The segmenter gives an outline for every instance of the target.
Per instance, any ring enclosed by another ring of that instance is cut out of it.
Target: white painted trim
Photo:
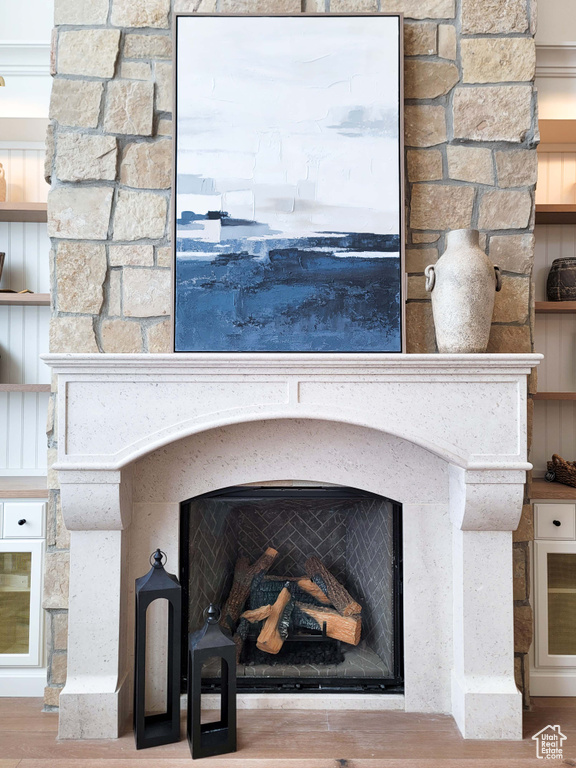
[[[380,711],[404,711],[405,707],[404,694],[332,694],[328,695],[318,694],[248,694],[238,693],[237,698],[237,709],[266,710],[341,710]],[[216,710],[220,708],[220,694],[203,694],[202,699],[202,710]],[[182,698],[183,709],[187,707],[185,694]]]
[[[576,670],[553,670],[531,669],[530,674],[530,695],[537,697],[543,696],[550,697],[576,697]]]
[[[44,697],[44,689],[47,683],[47,668],[26,669],[8,668],[0,668],[0,697]]]
[[[545,45],[541,44],[536,46],[536,78],[576,78],[576,44],[571,44],[567,43],[558,45]]]
[[[0,74],[5,77],[50,77],[50,44],[35,42],[22,42],[0,41]]]

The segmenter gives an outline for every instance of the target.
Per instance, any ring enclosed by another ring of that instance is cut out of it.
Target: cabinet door
[[[536,629],[536,659],[538,667],[576,667],[576,541],[535,541]]]
[[[44,548],[44,542],[36,540],[0,540],[0,666],[39,666],[42,662],[41,646],[43,626],[41,604],[42,582],[42,568]]]

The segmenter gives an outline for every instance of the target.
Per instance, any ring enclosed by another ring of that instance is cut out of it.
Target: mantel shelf
[[[0,392],[51,392],[51,384],[0,384]]]
[[[567,401],[572,400],[576,400],[576,392],[539,392],[533,395],[533,400],[554,400],[558,401],[562,400]]]
[[[535,302],[535,310],[537,314],[572,314],[576,313],[576,301],[542,301],[540,302]]]
[[[16,203],[6,202],[0,203],[0,221],[5,222],[38,222],[43,223],[47,222],[47,203],[30,203],[20,202]]]
[[[534,479],[531,484],[531,488],[530,495],[531,499],[544,499],[567,500],[576,500],[576,488],[571,487],[557,482],[548,482],[543,479]]]
[[[17,306],[50,306],[50,294],[38,293],[4,293],[0,292],[0,305]]]
[[[536,206],[535,223],[539,225],[552,224],[576,224],[576,205],[560,204],[540,204]]]

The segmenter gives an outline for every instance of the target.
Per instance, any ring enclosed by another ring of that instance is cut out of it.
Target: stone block
[[[175,0],[174,7],[174,11],[179,12],[191,12],[216,13],[218,9],[217,6],[217,0]],[[306,12],[313,12],[314,8],[307,8]],[[321,10],[325,10],[323,6]]]
[[[153,82],[125,80],[113,80],[108,85],[104,121],[104,129],[110,133],[151,136],[153,127],[153,107],[154,87]]]
[[[407,273],[423,273],[425,269],[428,265],[433,264],[438,260],[438,250],[435,248],[425,248],[421,249],[406,249],[405,258],[405,267]],[[428,295],[423,298],[429,298],[429,295]]]
[[[438,54],[440,58],[451,60],[455,60],[457,57],[457,39],[456,30],[453,25],[445,24],[441,24],[438,28]]]
[[[53,468],[57,460],[57,447],[50,447],[47,452],[47,490],[59,490],[59,481],[58,472]]]
[[[124,44],[124,59],[170,59],[172,56],[172,41],[170,36],[163,35],[126,34]]]
[[[70,543],[70,534],[65,525],[62,510],[60,494],[51,494],[55,497],[54,501],[55,513],[55,535],[54,546],[58,549],[69,549]]]
[[[345,12],[366,12],[371,13],[379,11],[377,0],[330,0],[330,11],[334,13]]]
[[[484,230],[522,229],[528,227],[532,212],[532,199],[529,191],[492,190],[484,193],[480,202],[478,228]]]
[[[534,40],[530,38],[475,38],[461,40],[461,54],[463,74],[463,83],[490,83],[524,81],[530,81],[534,78],[536,62],[536,52]]]
[[[173,80],[173,75],[172,64],[167,62],[156,62],[155,67],[156,93],[156,109],[160,112],[172,112]]]
[[[107,20],[109,7],[109,0],[55,0],[54,5],[54,26],[65,25],[105,25]]]
[[[173,259],[172,246],[162,247],[157,248],[156,263],[157,267],[162,267],[171,268],[173,263]]]
[[[68,613],[52,613],[52,628],[53,646],[54,650],[59,651],[67,650],[68,640]]]
[[[426,61],[417,59],[413,60],[409,59],[404,62],[405,79],[404,84],[404,95],[406,99],[433,99],[439,96],[447,94],[459,80],[459,73],[457,68],[453,63],[445,61]]]
[[[91,243],[59,242],[57,251],[56,264],[57,304],[59,312],[86,314],[98,314],[102,306],[103,298],[103,285],[106,275],[107,266],[105,246]]]
[[[530,353],[532,350],[530,326],[518,326],[492,325],[487,350],[488,353]]]
[[[443,166],[442,153],[438,150],[420,150],[412,149],[407,151],[407,164],[408,178],[410,182],[425,181],[433,181],[442,179],[443,173]]]
[[[48,197],[48,236],[66,239],[82,239],[103,240],[107,237],[113,194],[113,188],[104,186],[86,187],[57,187],[51,190]]]
[[[46,686],[44,690],[44,707],[59,707],[59,699],[62,688],[58,687]]]
[[[524,601],[529,598],[527,575],[527,567],[526,560],[527,554],[523,546],[513,546],[513,599],[516,601]]]
[[[528,653],[532,642],[533,632],[533,619],[531,606],[527,605],[525,606],[516,606],[514,609],[514,628],[515,652],[520,653]]]
[[[120,78],[136,80],[151,80],[152,74],[151,64],[143,61],[123,61],[120,66]]]
[[[156,28],[169,28],[169,22],[170,0],[112,0],[111,24],[118,27],[139,28],[149,27]]]
[[[55,154],[54,123],[50,122],[47,127],[45,143],[44,170],[44,178],[47,184],[51,184],[53,163]]]
[[[170,318],[161,322],[148,327],[147,330],[147,347],[149,353],[170,353],[173,351],[172,342],[172,322]]]
[[[111,317],[120,316],[122,313],[121,305],[122,277],[122,270],[116,269],[112,269],[109,276],[108,299],[108,315]]]
[[[415,354],[432,354],[436,352],[436,345],[431,303],[427,302],[407,302],[406,309],[407,345],[407,352]]]
[[[475,192],[474,187],[427,184],[418,184],[413,187],[411,202],[410,225],[412,229],[462,229],[470,226]]]
[[[54,653],[51,659],[49,680],[52,685],[64,685],[66,681],[67,671],[67,653]]]
[[[420,19],[437,18],[443,19],[454,18],[456,14],[455,0],[381,0],[380,9],[383,12],[395,13],[402,12],[406,18]]]
[[[84,128],[95,128],[98,124],[103,88],[103,82],[55,78],[52,83],[52,87],[49,114],[50,119],[56,120],[60,125]]]
[[[303,0],[303,11],[307,13],[325,13],[325,4],[324,0]]]
[[[430,298],[430,294],[425,291],[425,277],[422,275],[409,275],[407,281],[407,300],[426,300]]]
[[[43,605],[43,609],[66,609],[68,605],[69,577],[69,553],[65,552],[48,552],[45,556]]]
[[[490,185],[494,183],[493,161],[491,149],[454,145],[448,145],[447,150],[448,174],[450,178],[457,180],[475,183]]]
[[[498,181],[499,186],[504,188],[513,187],[531,186],[536,184],[538,176],[538,160],[536,150],[513,150],[509,151],[498,151],[495,153]]]
[[[142,266],[149,267],[154,266],[154,249],[152,245],[115,245],[109,247],[109,262],[111,267],[136,266]]]
[[[57,353],[63,352],[86,353],[96,353],[99,351],[96,343],[93,326],[93,321],[92,317],[52,317],[50,324],[50,352]]]
[[[424,22],[420,23],[406,23],[404,27],[404,56],[433,55],[437,53],[437,25],[430,22]]]
[[[60,31],[58,49],[58,64],[57,69],[59,74],[74,75],[102,78],[110,78],[114,76],[115,66],[119,51],[120,37],[120,30],[110,29],[88,29],[84,30]]]
[[[462,0],[462,34],[496,34],[525,33],[528,28],[528,22],[526,0],[481,0]]]
[[[493,141],[522,142],[532,127],[532,86],[482,86],[480,87],[457,88],[454,93],[453,106],[454,132],[455,138],[483,141]]]
[[[158,136],[167,136],[171,137],[173,132],[172,129],[172,120],[165,118],[160,118],[158,122],[157,133]]]
[[[438,241],[441,233],[435,232],[413,232],[411,236],[412,240],[412,243],[417,244],[423,243],[427,244],[430,243],[434,243]]]
[[[220,12],[225,13],[268,13],[273,14],[288,13],[292,13],[296,14],[301,12],[301,0],[221,0],[220,7]]]
[[[102,321],[101,332],[102,350],[106,353],[138,353],[142,352],[142,334],[140,324],[136,322],[119,319],[112,319]]]
[[[410,147],[430,147],[446,142],[446,116],[444,107],[431,105],[406,105],[404,113],[405,135],[405,144]]]
[[[522,324],[527,322],[529,313],[530,283],[530,279],[525,277],[518,277],[504,276],[502,282],[502,288],[500,292],[496,294],[493,318],[493,323],[517,323]]]
[[[123,269],[123,309],[125,317],[145,317],[166,316],[170,314],[171,296],[171,274],[170,270],[150,269],[127,268]]]
[[[535,239],[533,234],[523,234],[522,235],[492,236],[490,239],[490,259],[504,271],[512,272],[522,274],[530,274],[532,269],[534,257]]]
[[[168,140],[161,140],[153,142],[145,142],[130,144],[124,150],[120,172],[120,180],[123,185],[137,188],[156,189],[167,189],[171,187],[172,179],[172,142]]]
[[[113,181],[116,176],[117,154],[117,139],[112,136],[77,133],[60,133],[58,137],[58,149],[55,168],[56,176],[59,180],[72,182],[79,181],[104,180]]]
[[[513,542],[528,542],[533,540],[534,536],[533,513],[531,504],[523,505],[521,519],[518,528],[513,533]]]
[[[127,241],[132,241],[144,239],[159,239],[164,236],[166,227],[167,199],[162,195],[149,192],[144,192],[121,189],[118,194],[114,217],[113,234],[114,240]]]

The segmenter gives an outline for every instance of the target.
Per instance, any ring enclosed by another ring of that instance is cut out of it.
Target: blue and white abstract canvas
[[[399,16],[237,17],[191,15],[177,17],[176,195],[175,200],[175,351],[400,352],[402,348],[401,245],[400,39],[401,25]]]

